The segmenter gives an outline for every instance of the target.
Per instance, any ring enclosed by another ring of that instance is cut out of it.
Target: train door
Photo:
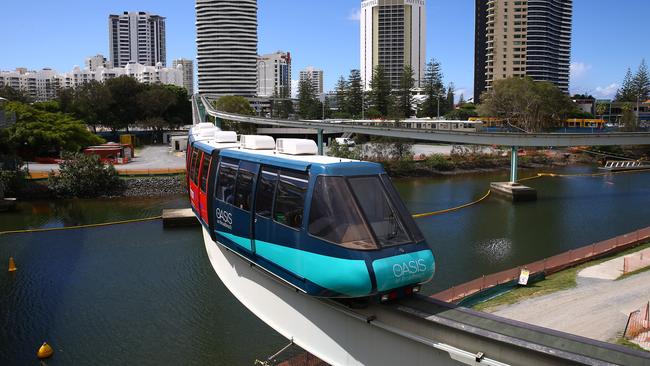
[[[198,210],[201,218],[205,223],[208,223],[208,193],[208,183],[210,167],[212,161],[212,157],[209,153],[204,153],[203,156],[200,171],[199,180],[200,178],[198,193],[199,198],[198,201],[199,206]]]
[[[254,231],[255,239],[260,242],[276,244],[292,247],[299,247],[300,234],[303,226],[304,210],[304,202],[307,190],[309,177],[306,172],[289,171],[267,167],[262,167],[256,189]],[[274,255],[258,245],[256,249],[257,254],[271,260],[277,260],[270,258]],[[292,261],[292,258],[283,258],[282,260]]]
[[[215,213],[214,217],[215,229],[218,238],[239,249],[244,249],[249,252],[254,252],[252,216],[254,185],[260,165],[233,159],[222,157],[219,168],[217,184],[215,190]]]
[[[189,184],[190,198],[191,204],[194,210],[199,214],[198,191],[198,185],[199,183],[198,178],[199,170],[203,152],[196,148],[194,148],[192,154],[190,165],[189,178]]]

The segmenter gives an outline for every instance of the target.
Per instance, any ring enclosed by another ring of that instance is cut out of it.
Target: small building
[[[114,164],[128,164],[133,158],[133,146],[126,144],[109,143],[101,145],[89,147],[83,150],[84,154],[89,155],[98,155],[102,162]]]
[[[188,137],[187,133],[186,135],[175,135],[170,137],[170,142],[172,151],[179,152],[183,152],[187,150]]]

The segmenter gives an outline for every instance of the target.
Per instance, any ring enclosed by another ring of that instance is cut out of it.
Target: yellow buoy
[[[9,259],[9,265],[8,272],[13,272],[17,270],[14,259],[15,258],[11,257]]]
[[[46,342],[44,342],[42,346],[39,349],[37,353],[37,357],[40,359],[45,359],[50,357],[53,355],[54,351],[50,345]]]

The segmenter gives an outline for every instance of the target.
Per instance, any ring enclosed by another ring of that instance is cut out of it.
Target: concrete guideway
[[[217,111],[209,102],[205,96],[194,96],[193,100],[200,103],[205,107],[207,114],[216,118],[239,122],[273,126],[317,129],[321,137],[323,129],[330,132],[349,132],[367,135],[385,136],[417,140],[480,145],[494,145],[524,147],[541,147],[554,146],[559,147],[582,146],[644,145],[650,144],[650,133],[530,133],[481,133],[410,129],[406,128],[392,128],[329,123],[325,122],[284,120],[240,115]]]
[[[263,321],[299,346],[331,365],[495,365],[647,365],[650,358],[639,352],[513,321],[443,303],[421,296],[389,304],[372,304],[364,308],[349,308],[337,302],[309,297],[280,282],[262,269],[251,265],[234,253],[213,241],[204,227],[203,237],[210,262],[222,281],[238,300]]]
[[[614,259],[601,265],[588,268],[582,271],[578,277],[578,287],[522,301],[516,304],[497,307],[493,314],[507,318],[578,335],[601,341],[611,341],[620,336],[624,329],[630,313],[638,309],[650,300],[650,272],[641,273],[619,281],[614,281],[610,278],[617,274],[615,268],[620,268],[622,274],[623,260]]]

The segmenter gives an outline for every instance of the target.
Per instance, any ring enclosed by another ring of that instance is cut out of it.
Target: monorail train
[[[214,242],[223,246],[251,264],[261,268],[277,279],[309,295],[317,297],[350,298],[378,296],[385,301],[418,292],[421,285],[433,277],[435,264],[432,252],[381,165],[373,163],[317,155],[317,146],[312,140],[278,139],[277,144],[270,136],[242,136],[239,143],[234,132],[221,131],[210,124],[198,124],[189,133],[187,156],[188,188],[192,208]]]

